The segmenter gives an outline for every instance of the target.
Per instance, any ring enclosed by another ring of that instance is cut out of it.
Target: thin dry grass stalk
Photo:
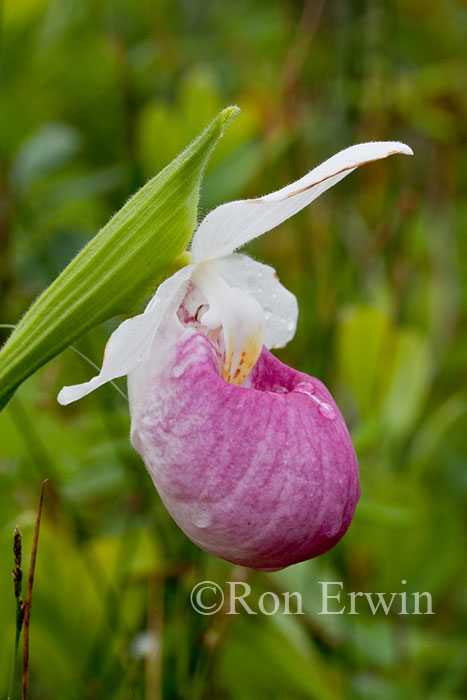
[[[24,622],[23,645],[22,687],[22,699],[27,700],[29,687],[29,638],[31,609],[32,591],[34,579],[39,533],[45,487],[48,479],[45,479],[42,484],[38,510],[35,525],[29,572],[27,593],[24,605]]]

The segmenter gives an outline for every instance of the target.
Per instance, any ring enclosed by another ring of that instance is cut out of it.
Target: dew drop
[[[191,513],[191,518],[194,525],[199,528],[204,528],[208,526],[211,522],[211,518],[210,513],[203,509],[199,508]]]
[[[306,382],[301,382],[294,387],[294,391],[305,394],[310,395],[314,394],[315,392],[315,388],[312,383]]]
[[[274,389],[275,393],[288,393],[288,391],[285,387],[281,386],[279,386]]]
[[[319,407],[318,408],[319,412],[322,416],[328,420],[332,421],[336,419],[336,414],[334,409],[330,404],[326,403],[320,403]]]
[[[269,310],[265,310],[264,315],[266,321],[270,320],[272,317],[272,312]]]
[[[314,385],[308,382],[301,382],[294,387],[293,392],[300,393],[306,395],[312,399],[316,403],[318,407],[319,412],[325,419],[333,421],[336,417],[336,413],[334,409],[330,404],[320,401],[315,395],[315,389]]]

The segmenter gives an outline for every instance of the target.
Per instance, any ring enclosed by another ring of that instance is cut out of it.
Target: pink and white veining
[[[326,387],[318,380],[284,365],[265,348],[247,380],[240,387],[229,383],[219,377],[219,365],[213,345],[206,335],[187,328],[173,347],[161,371],[153,362],[129,376],[133,444],[140,453],[166,507],[180,527],[195,544],[210,553],[235,563],[266,571],[275,570],[322,554],[335,545],[348,529],[360,494],[357,459],[344,419]]]

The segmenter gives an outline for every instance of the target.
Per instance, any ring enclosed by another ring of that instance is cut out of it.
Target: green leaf
[[[43,294],[34,303],[17,326],[0,353],[0,409],[4,407],[20,384],[38,368],[63,350],[86,331],[113,316],[132,312],[154,289],[158,280],[182,252],[187,244],[195,227],[201,177],[211,152],[238,108],[230,107],[220,113],[185,151],[136,193],[113,217],[73,260]]]
[[[398,332],[394,349],[393,366],[390,384],[382,408],[382,420],[385,429],[400,438],[411,429],[418,415],[424,398],[428,389],[432,373],[432,361],[426,339],[419,332],[409,329],[403,329]]]
[[[389,318],[376,308],[364,306],[348,310],[341,320],[338,339],[338,351],[340,375],[354,396],[361,413],[364,417],[374,415],[376,408],[379,404],[387,382],[387,364],[390,359],[394,340],[394,333]]]
[[[410,430],[418,416],[432,378],[432,358],[426,338],[417,330],[407,327],[397,327],[388,316],[376,308],[364,306],[348,310],[342,318],[339,329],[338,344],[340,377],[351,391],[364,422],[366,437],[373,433],[374,428],[382,428],[383,432],[399,439]]]

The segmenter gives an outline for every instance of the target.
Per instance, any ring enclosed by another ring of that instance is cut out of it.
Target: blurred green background
[[[301,176],[314,165],[353,142],[376,139],[403,140],[414,148],[415,158],[396,157],[362,168],[297,216],[248,247],[251,254],[276,268],[283,283],[297,295],[301,311],[296,338],[279,355],[283,361],[324,380],[336,397],[351,430],[360,462],[362,497],[349,533],[330,554],[272,575],[234,567],[201,552],[184,537],[163,508],[140,459],[128,442],[129,420],[126,402],[110,384],[66,410],[55,402],[60,386],[89,379],[93,369],[68,350],[26,382],[0,417],[0,696],[6,697],[14,634],[12,532],[20,524],[28,556],[41,479],[49,477],[38,556],[31,627],[31,700],[168,699],[458,700],[467,681],[466,501],[467,409],[466,373],[467,259],[467,106],[466,73],[467,4],[463,1],[381,0],[236,0],[4,0],[1,9],[0,173],[0,323],[15,323],[27,306],[134,191],[175,156],[222,107],[235,102],[243,109],[215,151],[204,182],[199,216],[221,201],[267,193]],[[255,601],[264,591],[300,591],[306,615],[202,616],[192,610],[188,598],[192,585],[207,578],[218,583],[247,578]],[[346,591],[430,591],[435,616],[373,615],[363,604],[357,616],[321,616],[319,581],[342,581]],[[98,364],[114,321],[82,338],[76,347]]]

